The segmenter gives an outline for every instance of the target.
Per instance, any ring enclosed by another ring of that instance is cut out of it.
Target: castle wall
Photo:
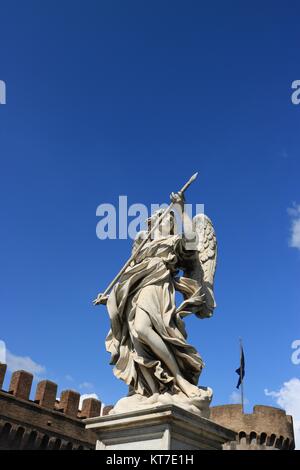
[[[85,429],[83,419],[100,415],[101,403],[93,398],[83,400],[82,410],[78,410],[80,394],[72,390],[66,390],[61,393],[60,400],[56,400],[57,385],[51,381],[43,380],[37,384],[34,401],[29,399],[33,378],[32,374],[25,371],[17,371],[12,374],[8,391],[0,390],[0,449],[65,449],[72,450],[94,449],[96,440],[94,433]],[[6,370],[6,364],[0,364],[0,388],[2,387]]]
[[[240,449],[267,450],[294,449],[294,442],[293,421],[291,416],[287,415],[284,410],[274,407],[259,405],[254,406],[253,413],[249,414],[243,413],[241,405],[224,405],[220,406],[211,407],[210,419],[215,422],[231,429],[238,433],[238,441],[233,443],[228,443],[224,445],[224,449]]]
[[[17,371],[12,374],[8,390],[4,391],[2,387],[6,372],[6,365],[0,363],[0,449],[29,449],[86,450],[95,448],[96,436],[93,431],[85,428],[84,419],[100,416],[101,405],[100,401],[90,398],[83,401],[82,409],[79,410],[80,394],[72,390],[63,390],[58,401],[57,396],[57,386],[53,381],[44,380],[38,383],[36,387],[34,400],[30,400],[33,376],[25,371]],[[294,449],[294,442],[293,421],[291,416],[286,415],[285,411],[277,408],[259,405],[254,406],[253,413],[249,414],[243,413],[241,405],[224,405],[211,407],[210,419],[216,423],[237,432],[237,440],[224,444],[223,450],[267,450]],[[102,415],[107,415],[113,406],[109,405],[102,410]]]

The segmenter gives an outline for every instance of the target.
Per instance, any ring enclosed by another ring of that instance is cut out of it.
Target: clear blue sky
[[[212,319],[201,321],[191,317],[187,321],[190,342],[198,348],[207,365],[199,383],[213,387],[215,393],[214,404],[228,403],[236,385],[239,354],[238,338],[243,337],[246,357],[245,393],[251,405],[257,403],[274,404],[272,397],[265,396],[264,389],[278,390],[283,382],[299,374],[299,368],[291,363],[291,342],[300,337],[299,322],[300,291],[299,287],[300,251],[288,245],[291,221],[286,209],[300,202],[299,176],[300,164],[299,156],[300,106],[293,105],[290,98],[292,81],[300,78],[299,55],[299,3],[292,1],[214,2],[192,1],[11,1],[1,1],[0,58],[0,78],[7,84],[7,105],[0,105],[0,200],[1,230],[0,295],[1,320],[0,337],[14,356],[28,356],[46,369],[40,375],[58,382],[60,388],[76,388],[82,393],[96,392],[106,403],[114,402],[126,392],[126,387],[113,376],[104,344],[109,325],[105,308],[92,306],[91,301],[112,279],[130,253],[131,240],[101,241],[96,238],[96,207],[103,202],[117,203],[119,195],[128,195],[129,203],[168,202],[168,193],[179,188],[192,173],[199,171],[200,177],[187,194],[188,202],[205,204],[207,214],[213,219],[219,241],[219,262],[216,275],[216,297],[218,306]]]

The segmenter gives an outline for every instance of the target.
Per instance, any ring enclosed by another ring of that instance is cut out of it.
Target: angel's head
[[[157,236],[170,236],[176,234],[176,221],[174,212],[171,211],[165,215],[157,228],[154,232],[154,238]],[[153,213],[147,220],[148,232],[157,224],[158,220],[165,211],[165,209],[159,209]]]

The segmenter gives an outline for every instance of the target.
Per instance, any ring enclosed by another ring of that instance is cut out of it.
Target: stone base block
[[[91,429],[96,433],[98,437],[95,450],[211,450],[222,450],[222,444],[226,442],[235,440],[236,434],[232,431],[194,413],[187,411],[182,408],[172,405],[163,405],[158,407],[118,414],[86,419],[85,422],[87,429]]]

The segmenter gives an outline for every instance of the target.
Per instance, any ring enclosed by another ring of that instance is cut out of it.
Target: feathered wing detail
[[[197,250],[199,254],[199,260],[201,264],[203,272],[203,278],[202,280],[204,285],[211,293],[211,302],[208,303],[208,306],[215,308],[216,304],[215,303],[213,292],[214,282],[214,277],[216,268],[217,258],[217,243],[215,231],[212,223],[210,219],[204,214],[199,214],[194,217],[193,222],[194,226],[199,238],[198,243]]]
[[[184,270],[184,277],[195,280],[198,287],[196,295],[202,297],[203,301],[194,311],[198,316],[202,318],[211,316],[216,305],[214,294],[214,277],[216,268],[217,256],[217,243],[215,231],[211,220],[204,214],[198,214],[193,219],[193,225],[194,229],[197,234],[198,239],[194,255]]]

